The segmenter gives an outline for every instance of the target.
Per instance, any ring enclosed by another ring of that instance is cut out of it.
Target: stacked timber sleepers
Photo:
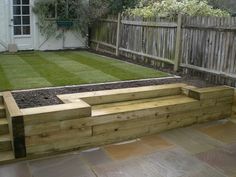
[[[160,90],[161,96],[152,97],[144,90],[140,89],[149,96],[146,98],[142,97],[138,99],[140,93],[134,94],[131,89],[131,94],[134,99],[127,100],[121,95],[122,91],[126,96],[130,96],[127,92],[123,90],[114,94],[113,104],[110,102],[112,94],[111,92],[101,92],[97,95],[94,93],[82,94],[84,98],[78,97],[72,100],[64,98],[67,103],[63,105],[59,105],[48,107],[26,109],[22,109],[24,117],[26,151],[28,156],[37,154],[52,153],[80,148],[97,146],[122,141],[171,129],[212,120],[227,118],[231,116],[234,90],[228,87],[220,87],[197,89],[199,88],[192,88],[187,91],[181,92],[183,86],[176,86],[176,94],[168,95],[164,94],[163,86]],[[156,95],[159,92],[157,87],[155,91]],[[95,94],[94,101],[90,96]],[[92,105],[88,104],[85,100],[91,103]],[[70,95],[71,99],[74,96]]]
[[[234,100],[232,108],[232,117],[231,117],[235,122],[236,120],[236,90],[235,88],[234,99]]]

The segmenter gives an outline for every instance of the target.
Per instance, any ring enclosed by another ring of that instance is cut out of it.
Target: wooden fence
[[[91,40],[91,48],[100,51],[121,56],[146,64],[156,67],[171,66],[176,71],[181,67],[184,72],[194,75],[200,76],[212,81],[212,82],[236,86],[236,18],[196,17],[183,16],[179,15],[177,19],[162,18],[148,19],[144,19],[137,17],[119,16],[113,16],[106,19],[102,19],[96,23],[92,29]]]

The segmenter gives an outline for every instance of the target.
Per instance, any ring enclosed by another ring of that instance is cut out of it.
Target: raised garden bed
[[[11,128],[15,157],[29,157],[41,154],[51,154],[76,149],[98,146],[111,143],[118,142],[175,128],[208,121],[231,117],[234,93],[234,89],[229,87],[196,88],[185,84],[168,84],[166,85],[141,87],[81,93],[57,95],[63,104],[32,108],[19,109],[10,93],[4,93],[3,96],[7,111],[7,115]]]
[[[187,84],[196,86],[200,88],[202,87],[206,87],[213,86],[213,85],[203,80],[199,80],[198,78],[176,77],[172,77],[172,76],[167,78],[151,79],[142,80],[130,81],[122,82],[110,83],[96,84],[84,85],[76,86],[64,87],[54,88],[40,89],[21,91],[16,91],[12,93],[17,103],[20,108],[27,108],[44,106],[62,104],[61,100],[57,98],[57,95],[62,94],[78,93],[85,92],[103,90],[107,90],[123,88],[138,87],[143,86],[158,85],[176,83],[185,83]]]

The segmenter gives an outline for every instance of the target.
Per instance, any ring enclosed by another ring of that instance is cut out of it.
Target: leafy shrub
[[[207,1],[203,0],[204,1],[196,0],[184,0],[180,1],[176,0],[169,0],[155,1],[153,0],[149,1],[145,0],[141,0],[139,4],[134,8],[130,8],[125,12],[130,15],[139,16],[147,18],[156,16],[160,16],[167,17],[167,16],[171,17],[175,16],[180,13],[182,14],[194,16],[215,16],[220,17],[225,16],[229,16],[229,13],[223,10],[218,9],[214,9],[212,6],[208,5]]]

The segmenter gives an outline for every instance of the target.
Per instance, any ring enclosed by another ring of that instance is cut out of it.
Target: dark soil
[[[206,87],[211,86],[213,85],[206,82],[206,81],[191,77],[192,78],[184,77],[182,78],[165,79],[157,80],[158,79],[153,79],[142,81],[133,81],[121,83],[105,84],[83,85],[79,86],[67,87],[56,88],[42,89],[27,91],[23,91],[13,92],[13,95],[18,105],[21,109],[24,108],[28,108],[44,106],[60,104],[62,104],[62,102],[58,99],[56,95],[64,94],[77,93],[92,91],[105,90],[115,89],[122,88],[135,87],[142,86],[157,85],[173,83],[187,83],[187,84],[199,87]]]

